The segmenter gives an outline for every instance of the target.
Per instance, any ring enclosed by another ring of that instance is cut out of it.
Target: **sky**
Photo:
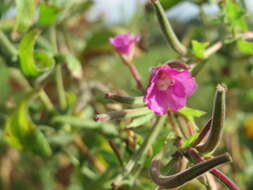
[[[103,14],[105,21],[109,24],[115,24],[119,22],[123,19],[127,20],[127,19],[131,17],[135,10],[137,3],[139,2],[143,3],[147,1],[148,0],[95,0],[95,5],[89,13],[89,15],[88,15],[90,19],[94,19],[98,16],[102,14]],[[190,19],[198,15],[199,11],[198,7],[194,4],[189,2],[183,2],[169,10],[168,12],[168,16],[171,17],[176,17],[180,20],[185,20]],[[216,13],[219,9],[217,5],[213,4],[208,4],[210,5],[205,5],[204,8],[207,14],[212,15]],[[247,7],[251,13],[252,11],[253,13],[253,0],[245,0]]]

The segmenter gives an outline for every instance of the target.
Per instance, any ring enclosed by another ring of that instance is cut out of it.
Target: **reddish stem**
[[[216,177],[230,189],[233,190],[240,190],[240,188],[229,178],[220,171],[217,169],[212,169],[210,172]],[[190,148],[188,151],[189,156],[194,160],[197,162],[202,162],[206,160],[202,158],[194,149]]]
[[[133,63],[128,60],[123,56],[120,54],[119,53],[121,60],[122,58],[123,63],[128,67],[132,75],[136,82],[137,86],[137,88],[141,90],[143,93],[145,89],[143,84],[142,81],[141,77],[136,67]]]
[[[192,143],[192,147],[194,147],[198,145],[200,142],[201,144],[201,141],[205,138],[209,131],[211,127],[212,119],[210,119],[201,131],[197,139]]]

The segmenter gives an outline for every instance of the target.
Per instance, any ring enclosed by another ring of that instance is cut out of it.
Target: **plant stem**
[[[67,104],[65,92],[63,81],[62,74],[62,70],[61,65],[57,64],[56,67],[56,74],[55,72],[56,78],[56,84],[59,100],[61,109],[64,110],[66,110],[67,106]]]
[[[115,180],[113,183],[113,187],[117,189],[121,184],[122,181],[124,177],[128,176],[136,167],[142,160],[146,154],[148,150],[152,145],[158,136],[164,125],[166,118],[166,116],[161,116],[158,121],[156,125],[153,126],[149,134],[146,138],[144,142],[139,149],[129,161],[126,166],[124,174],[119,175]]]
[[[123,62],[129,69],[133,77],[136,82],[137,88],[141,90],[143,93],[145,89],[143,84],[142,81],[141,77],[135,65],[126,58],[120,54],[119,55],[120,57]]]
[[[47,110],[47,111],[51,112],[54,111],[54,106],[44,90],[42,88],[39,93],[39,96],[41,100],[45,106]]]
[[[153,112],[148,109],[149,108],[144,107],[140,108],[132,109],[127,109],[118,111],[114,111],[102,114],[100,114],[96,115],[94,120],[97,121],[106,121],[116,119],[121,119],[122,117],[129,118],[144,115],[151,113]]]
[[[124,162],[121,154],[118,149],[116,145],[112,140],[108,140],[108,142],[110,146],[115,154],[122,168],[124,168]]]
[[[138,97],[136,97],[122,96],[114,93],[108,92],[110,93],[106,93],[106,95],[105,95],[107,99],[109,99],[113,100],[117,102],[128,104],[135,105],[144,105],[143,98],[142,96]]]
[[[0,30],[0,42],[1,44],[4,48],[5,49],[7,50],[8,54],[12,56],[13,59],[11,59],[15,61],[17,60],[18,52],[17,50],[9,40],[4,33]]]

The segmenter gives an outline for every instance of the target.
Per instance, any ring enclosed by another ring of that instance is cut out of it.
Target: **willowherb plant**
[[[206,178],[209,188],[217,188],[215,182],[213,184],[213,178],[207,172],[209,172],[223,183],[230,189],[235,190],[240,189],[237,185],[220,171],[216,167],[222,164],[227,163],[232,161],[231,156],[227,153],[217,156],[213,155],[220,142],[222,137],[225,118],[225,102],[226,86],[222,84],[217,85],[213,106],[212,116],[199,134],[195,127],[190,124],[189,120],[184,113],[179,111],[186,106],[188,96],[192,96],[198,87],[197,82],[193,76],[196,76],[203,66],[203,62],[212,54],[216,52],[221,47],[219,43],[205,50],[206,45],[193,41],[193,52],[195,50],[195,58],[188,52],[190,52],[179,40],[173,30],[159,0],[153,0],[149,2],[153,4],[161,29],[170,45],[180,56],[181,60],[170,61],[166,64],[153,68],[150,74],[149,83],[145,91],[140,76],[133,62],[133,55],[129,60],[125,56],[133,53],[134,43],[138,41],[139,37],[131,37],[130,33],[126,34],[122,34],[110,39],[110,43],[114,46],[125,64],[129,67],[133,77],[136,80],[137,86],[144,93],[143,104],[156,114],[144,121],[145,122],[155,118],[156,122],[146,138],[139,148],[125,166],[123,172],[116,177],[112,184],[113,188],[117,189],[124,183],[124,179],[130,176],[137,177],[143,164],[148,151],[168,122],[172,127],[177,136],[178,142],[176,146],[177,150],[173,153],[172,158],[168,165],[176,165],[182,167],[177,167],[173,173],[166,176],[161,174],[159,166],[160,161],[164,156],[164,151],[162,151],[155,157],[150,165],[150,175],[153,182],[157,185],[157,189],[169,188],[177,188],[194,179],[199,179],[200,175]],[[100,114],[96,116],[96,120],[100,121],[112,119],[122,119],[145,115],[150,112],[144,107],[112,112],[105,114]],[[106,97],[121,103],[132,103],[141,97],[126,97],[110,93]],[[186,119],[187,123],[175,123],[175,117]],[[194,165],[187,168],[188,163],[194,163]],[[193,59],[198,58],[198,60],[188,61]],[[164,148],[166,150],[166,143]]]
[[[251,0],[160,0],[136,1],[136,14],[126,22],[123,13],[121,24],[103,22],[103,14],[95,20],[89,18],[99,1],[107,5],[108,1],[81,0],[0,0],[0,108],[0,132],[0,189],[76,189],[127,189],[131,190],[148,189],[212,189],[252,189],[253,165],[252,143],[253,133],[252,105],[253,101],[252,79],[253,73],[253,32],[249,31],[252,26],[248,4]],[[168,19],[167,10],[182,2],[187,2],[197,7],[200,14],[183,21],[177,18]],[[217,12],[212,15],[205,8],[211,1],[217,8]],[[204,118],[204,112],[197,109],[209,110]],[[114,0],[127,5],[128,1]]]

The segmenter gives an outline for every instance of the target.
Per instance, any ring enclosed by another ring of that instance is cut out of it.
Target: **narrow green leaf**
[[[206,43],[199,42],[195,40],[192,40],[192,51],[194,56],[200,59],[204,59],[205,57],[205,48],[210,44],[206,42]]]
[[[27,150],[40,155],[43,156],[48,156],[52,153],[50,147],[42,133],[39,130],[35,124],[31,121],[28,110],[28,105],[30,100],[33,96],[33,93],[29,93],[25,98],[21,100],[19,104],[12,114],[7,118],[5,125],[5,136],[4,136],[7,143],[14,147],[18,149],[22,149]]]
[[[40,5],[39,16],[38,24],[43,26],[47,26],[55,24],[56,20],[57,21],[59,14],[61,10],[60,7],[53,5],[51,5],[43,3]]]
[[[23,33],[27,31],[31,25],[32,25],[35,12],[35,0],[16,0],[17,17],[16,28],[15,26],[15,31]]]
[[[205,112],[195,109],[187,107],[185,107],[181,109],[180,108],[179,112],[186,116],[191,117],[200,117],[204,115],[205,113]]]
[[[135,119],[129,124],[127,128],[132,128],[140,126],[146,123],[151,120],[154,116],[154,114],[152,113],[150,114],[139,117]]]
[[[70,54],[64,56],[65,58],[66,63],[68,68],[73,76],[73,77],[77,78],[81,78],[82,76],[82,69],[80,61],[74,56]]]
[[[85,128],[92,129],[96,129],[100,127],[101,125],[101,123],[96,122],[92,120],[83,119],[73,116],[57,116],[55,117],[54,117],[52,121],[55,123],[60,123],[69,124],[75,127]]]
[[[253,43],[251,42],[249,42],[243,39],[239,39],[237,42],[237,48],[243,53],[248,54],[252,54],[253,52]]]
[[[20,44],[19,49],[19,53],[21,68],[25,75],[30,76],[37,76],[37,75],[50,69],[54,66],[54,61],[52,57],[50,55],[43,51],[41,51],[34,53],[34,46],[37,39],[40,33],[40,31],[36,30],[34,30],[25,35]]]

